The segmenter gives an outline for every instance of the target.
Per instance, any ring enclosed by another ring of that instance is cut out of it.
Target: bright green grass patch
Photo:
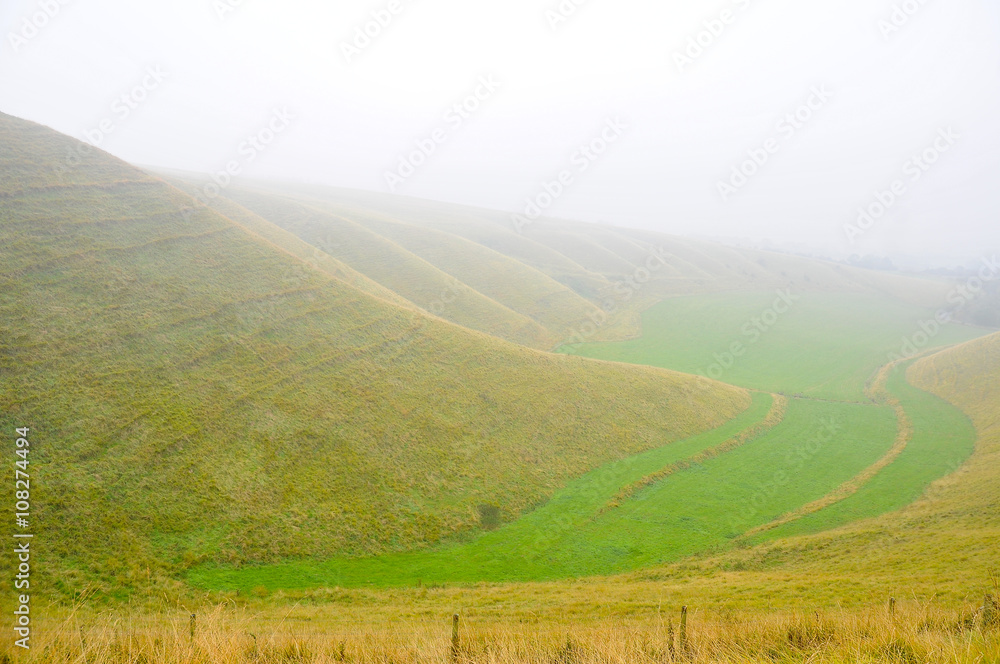
[[[848,401],[864,401],[864,383],[875,370],[887,362],[890,353],[900,353],[904,340],[920,333],[919,321],[932,319],[935,313],[879,295],[854,293],[802,293],[748,292],[674,298],[655,305],[642,315],[642,337],[627,341],[575,345],[562,350],[586,357],[663,367],[707,376],[741,386],[774,392]],[[986,330],[955,324],[944,326],[927,344],[934,346],[953,344],[981,336]]]
[[[877,406],[793,399],[783,422],[766,435],[687,472],[675,474],[641,492],[636,497],[572,534],[570,540],[562,543],[559,551],[572,551],[570,566],[590,558],[593,564],[613,573],[664,562],[727,545],[743,532],[770,521],[790,510],[820,498],[879,459],[891,446],[897,429],[892,410]]]
[[[507,526],[468,543],[430,551],[321,562],[298,562],[236,570],[214,567],[195,569],[187,579],[198,586],[217,589],[298,588],[321,586],[394,586],[448,582],[539,580],[612,573],[666,561],[726,544],[742,532],[823,495],[879,458],[890,446],[895,434],[895,421],[890,408],[801,400],[791,403],[785,421],[763,436],[725,454],[679,472],[647,488],[617,508],[601,514],[601,508],[622,487],[658,469],[718,444],[765,416],[771,399],[759,394],[748,412],[718,430],[605,466],[574,481],[542,507]]]
[[[899,368],[891,374],[888,381],[888,389],[900,399],[913,424],[913,436],[901,454],[854,494],[844,500],[761,534],[750,541],[761,541],[796,535],[812,533],[832,528],[858,519],[867,518],[902,508],[917,499],[931,482],[957,469],[973,453],[976,437],[976,431],[969,419],[961,411],[939,398],[912,386],[905,380],[905,372]]]
[[[650,486],[614,510],[605,513],[574,530],[540,556],[561,576],[616,573],[676,559],[726,545],[741,533],[822,496],[875,461],[890,448],[896,432],[895,418],[889,408],[802,400],[792,400],[784,421],[765,436]]]

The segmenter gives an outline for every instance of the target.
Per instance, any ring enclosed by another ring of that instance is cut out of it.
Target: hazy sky
[[[5,0],[0,6],[0,110],[48,125],[137,163],[216,173],[235,161],[242,177],[282,177],[526,212],[526,198],[545,205],[548,214],[679,233],[801,242],[839,252],[972,256],[1000,245],[1000,10],[995,0],[685,0],[401,0],[324,2],[307,0],[176,0],[158,3],[121,0]],[[869,208],[870,218],[858,224],[858,207]]]

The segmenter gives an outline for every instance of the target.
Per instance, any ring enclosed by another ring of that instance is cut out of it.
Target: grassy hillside
[[[542,349],[578,341],[621,340],[640,335],[639,313],[660,301],[675,296],[782,289],[796,292],[865,294],[923,308],[947,306],[950,281],[912,278],[775,253],[740,249],[655,232],[544,218],[519,228],[512,223],[509,214],[463,206],[386,195],[304,185],[258,183],[253,186],[231,186],[224,192],[229,198],[341,260],[418,306],[461,324]],[[536,324],[543,331],[519,327],[494,310],[468,309],[469,295],[478,295]],[[404,280],[393,267],[416,262],[423,266],[424,274],[409,272]],[[429,265],[451,279],[443,294],[438,279],[430,277]]]
[[[715,431],[601,467],[574,481],[542,507],[501,528],[463,544],[389,556],[344,558],[241,569],[209,567],[193,570],[188,578],[201,587],[216,589],[291,588],[413,585],[419,582],[529,581],[610,574],[787,535],[815,532],[904,507],[971,454],[975,433],[962,413],[951,405],[906,383],[902,372],[880,372],[876,386],[868,380],[927,312],[881,294],[811,293],[796,296],[759,337],[723,374],[727,380],[794,396],[774,398],[783,405],[764,427],[768,396],[757,393],[754,406],[744,416]],[[646,312],[644,336],[634,341],[582,345],[576,350],[604,359],[651,363],[691,371],[716,348],[728,353],[734,340],[743,338],[740,326],[780,300],[774,292],[674,298]],[[955,325],[940,331],[935,343],[982,335],[986,330]]]
[[[894,431],[891,414],[881,409],[799,400],[784,414],[784,404],[773,424],[740,445],[725,445],[739,430],[735,422],[713,432],[592,471],[556,494],[545,506],[493,533],[486,534],[469,544],[427,552],[244,569],[198,569],[188,577],[199,585],[217,589],[288,588],[371,585],[415,585],[419,580],[427,583],[556,579],[607,574],[648,566],[724,546],[747,529],[773,519],[786,510],[823,495],[877,459],[891,444]],[[607,510],[619,489],[665,467],[675,471]],[[825,435],[838,444],[826,444],[793,474],[794,462],[787,459],[796,446]],[[750,418],[741,419],[738,426],[749,428],[766,415],[770,400],[763,394]],[[780,491],[765,490],[776,470],[787,466],[793,480],[783,484]],[[724,446],[724,454],[703,454],[716,446]]]
[[[396,242],[466,285],[511,309],[536,321],[561,340],[570,334],[573,327],[598,314],[597,307],[575,292],[538,270],[487,247],[454,234],[401,222],[372,213],[353,216],[371,229]],[[335,207],[321,202],[320,207],[328,210]]]
[[[157,583],[196,561],[273,561],[286,557],[378,552],[420,547],[481,528],[481,505],[493,505],[501,520],[511,520],[588,470],[717,427],[750,405],[746,391],[661,370],[591,362],[532,351],[398,306],[353,271],[339,279],[336,263],[305,262],[287,238],[193,205],[188,195],[94,150],[62,174],[64,155],[80,150],[78,142],[36,125],[0,114],[0,371],[0,430],[30,427],[34,521],[45,526],[45,546],[39,549],[37,581],[68,594],[89,585],[116,594]]]
[[[617,576],[552,582],[409,587],[380,590],[326,589],[276,593],[254,602],[245,616],[218,613],[220,645],[233,643],[221,637],[238,629],[273,635],[275,646],[299,643],[326,654],[328,644],[345,643],[350,656],[405,656],[415,650],[432,658],[447,653],[451,612],[462,614],[460,637],[473,655],[486,652],[505,661],[555,660],[571,651],[578,661],[669,661],[670,645],[677,654],[679,606],[689,606],[688,635],[698,662],[911,662],[979,664],[1000,659],[999,616],[983,612],[985,597],[1000,598],[997,540],[1000,536],[1000,362],[1000,334],[992,334],[918,360],[904,373],[909,383],[960,409],[976,429],[975,451],[955,471],[933,482],[916,502],[897,511],[818,534],[792,537]],[[182,629],[186,617],[178,614],[163,630]]]
[[[549,348],[554,341],[552,336],[541,324],[474,289],[385,234],[381,234],[352,218],[330,213],[285,197],[259,194],[248,190],[234,190],[228,194],[233,201],[299,237],[318,249],[350,265],[360,272],[424,310],[461,325],[528,346]]]
[[[410,302],[392,290],[386,288],[321,250],[226,198],[217,197],[211,201],[211,207],[222,215],[281,250],[286,252],[317,269],[364,292],[404,308],[417,309]],[[196,189],[188,181],[172,178],[168,181],[188,193],[196,193]]]
[[[226,192],[229,198],[217,197],[210,204],[221,212],[238,209],[254,217],[259,216],[312,246],[314,251],[346,264],[414,306],[452,322],[527,346],[549,349],[571,334],[572,330],[599,314],[597,306],[535,268],[457,235],[403,223],[370,211],[344,209],[319,200],[299,199],[235,186]],[[192,191],[197,182],[189,177],[170,179],[184,190]]]

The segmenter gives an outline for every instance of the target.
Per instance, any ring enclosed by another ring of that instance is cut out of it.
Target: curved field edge
[[[983,593],[993,590],[988,578],[997,570],[997,543],[1000,539],[1000,382],[1000,334],[993,334],[953,347],[917,361],[907,371],[906,377],[914,386],[948,402],[970,419],[977,435],[973,454],[955,470],[932,482],[917,500],[898,510],[817,533],[773,539],[673,565],[621,576],[602,585],[603,596],[634,596],[640,582],[665,584],[691,602],[729,604],[734,596],[743,604],[762,606],[789,606],[803,602],[831,606],[861,606],[884,601],[888,596],[917,598],[921,601],[953,604],[982,600]],[[645,596],[655,601],[656,596],[651,586]]]
[[[550,545],[571,530],[588,521],[622,488],[666,466],[697,455],[760,425],[773,410],[774,400],[770,394],[755,392],[747,409],[716,429],[602,466],[571,481],[540,507],[517,520],[471,541],[456,543],[443,548],[364,558],[337,558],[324,561],[306,560],[237,568],[228,566],[204,565],[190,569],[186,580],[197,588],[223,590],[248,590],[259,587],[274,588],[298,588],[363,585],[398,586],[423,582],[503,580],[519,579],[525,575],[510,567],[503,569],[511,554],[526,555],[530,549]],[[483,574],[491,566],[492,574]]]
[[[743,430],[715,447],[708,448],[691,457],[666,466],[624,487],[601,509],[600,515],[621,506],[623,502],[632,498],[644,489],[660,481],[677,472],[682,471],[748,443],[765,434],[782,422],[788,407],[788,400],[785,396],[772,394],[772,405],[764,420],[749,428]]]
[[[860,473],[845,482],[836,489],[821,498],[784,515],[775,520],[752,529],[743,534],[740,539],[747,541],[765,532],[770,531],[849,498],[900,455],[909,443],[913,434],[912,422],[899,400],[888,392],[886,384],[890,372],[898,368],[904,360],[898,360],[886,364],[876,372],[866,389],[866,395],[875,403],[887,404],[894,410],[897,422],[897,436],[893,445],[880,459]]]
[[[568,576],[621,573],[733,547],[742,533],[824,495],[884,454],[895,437],[895,421],[890,410],[879,406],[792,399],[785,419],[768,434],[651,485],[615,510],[603,514],[574,533],[557,551]]]
[[[599,511],[619,489],[669,461],[660,457],[655,464],[637,464],[627,473],[601,487],[626,462],[619,462],[588,475],[540,508],[507,527],[467,544],[442,549],[358,559],[334,559],[323,562],[303,561],[239,569],[206,566],[192,570],[187,579],[198,587],[218,590],[289,589],[316,587],[401,586],[425,584],[547,580],[616,573],[651,566],[730,545],[745,530],[822,495],[881,456],[892,443],[896,428],[890,410],[872,405],[846,404],[796,399],[790,409],[791,418],[755,440],[657,482],[612,512]],[[745,427],[694,438],[685,456],[694,456],[731,438]],[[771,398],[756,393],[757,423],[768,416]],[[769,489],[775,467],[785,467],[786,481]],[[666,451],[681,451],[683,444],[666,445]],[[834,435],[839,444],[828,444]]]
[[[815,509],[761,532],[749,534],[748,540],[752,542],[817,532],[901,509],[919,499],[931,483],[954,471],[973,453],[977,433],[970,419],[959,409],[943,399],[911,385],[906,378],[906,368],[914,365],[910,361],[895,365],[886,375],[886,390],[890,395],[889,404],[897,409],[901,437],[909,433],[909,439],[898,440],[888,457],[890,462],[868,470],[855,479],[850,492],[840,487],[828,504],[820,500]]]

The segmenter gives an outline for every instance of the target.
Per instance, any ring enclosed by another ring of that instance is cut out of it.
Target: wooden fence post
[[[889,600],[889,611],[890,615],[894,615],[895,613],[896,601],[894,597],[890,597]]]
[[[191,642],[193,645],[195,639],[196,619],[196,614],[192,613],[190,616],[190,636]]]
[[[683,605],[681,612],[681,618],[679,632],[679,651],[682,656],[686,655],[687,651],[687,606]]]
[[[458,630],[459,622],[459,616],[457,613],[453,615],[452,624],[451,657],[452,662],[458,662],[459,652],[459,634]]]

